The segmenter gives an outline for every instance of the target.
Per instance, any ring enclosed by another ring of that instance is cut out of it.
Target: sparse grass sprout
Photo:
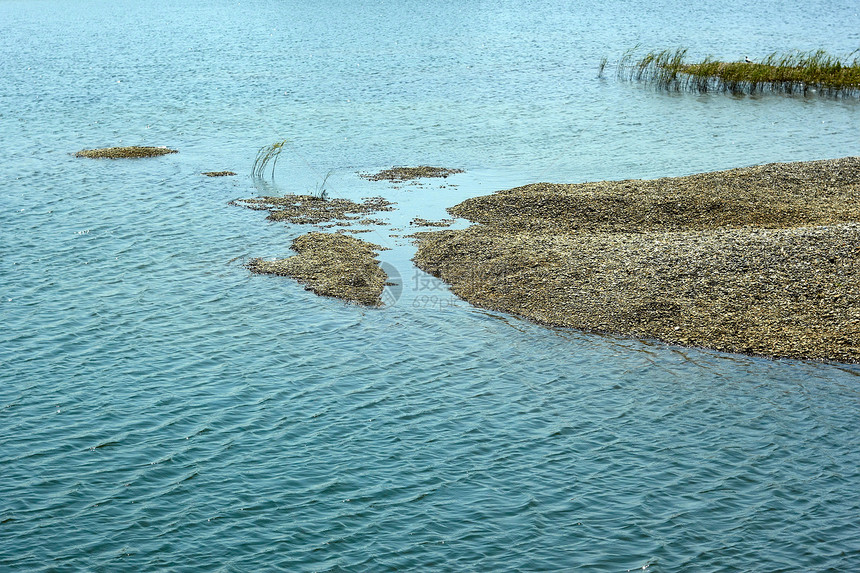
[[[272,177],[274,177],[274,171],[276,164],[284,145],[287,143],[287,139],[265,146],[261,147],[252,166],[252,172],[255,177],[262,178],[267,167],[271,162],[271,169]]]

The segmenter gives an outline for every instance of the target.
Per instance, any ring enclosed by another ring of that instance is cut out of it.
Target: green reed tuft
[[[784,54],[773,53],[759,61],[722,62],[709,57],[699,62],[689,64],[685,60],[687,49],[683,48],[648,53],[641,57],[635,57],[636,48],[626,51],[619,61],[617,68],[618,77],[630,81],[643,81],[651,83],[659,89],[680,91],[685,90],[698,92],[721,91],[736,94],[750,94],[768,91],[774,93],[807,93],[811,91],[830,96],[860,96],[860,57],[855,56],[860,50],[853,52],[842,60],[822,50]],[[601,61],[601,72],[606,63]]]

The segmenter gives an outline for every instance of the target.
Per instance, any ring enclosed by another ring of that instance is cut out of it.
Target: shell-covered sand
[[[347,226],[353,221],[366,222],[370,224],[385,224],[381,221],[367,217],[378,212],[393,210],[392,203],[381,197],[366,198],[360,203],[341,198],[326,199],[318,196],[289,194],[282,196],[267,196],[233,200],[231,204],[255,210],[269,210],[267,219],[292,224],[307,224],[318,225],[334,221]]]
[[[415,262],[419,267],[449,283],[455,294],[477,306],[516,314],[544,324],[663,340],[668,343],[767,356],[860,362],[860,218],[860,157],[842,159],[767,165],[673,178],[573,184],[534,184],[467,200],[448,211],[478,224],[463,230],[419,233]]]
[[[153,157],[176,153],[179,151],[163,147],[129,146],[124,147],[114,147],[82,150],[75,153],[76,157],[117,159],[126,158],[136,158]]]
[[[251,272],[292,277],[305,285],[306,289],[319,295],[335,297],[369,306],[382,306],[381,296],[388,277],[376,259],[378,246],[346,235],[335,233],[312,232],[296,237],[291,248],[299,254],[288,258],[274,260],[252,259],[247,265]]]

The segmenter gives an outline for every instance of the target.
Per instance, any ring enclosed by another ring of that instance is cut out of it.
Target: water
[[[28,571],[479,570],[721,571],[850,570],[860,565],[859,369],[852,366],[762,359],[554,329],[472,308],[409,264],[414,248],[403,236],[412,217],[437,218],[461,199],[533,181],[578,181],[676,175],[762,163],[858,155],[859,102],[799,97],[669,94],[596,76],[597,63],[641,42],[645,48],[688,46],[692,53],[736,59],[790,49],[848,52],[860,46],[860,16],[855,2],[703,2],[692,8],[677,2],[324,2],[309,6],[289,1],[202,2],[0,1],[0,132],[3,144],[0,176],[0,569]],[[241,264],[252,256],[288,256],[290,239],[307,230],[264,222],[263,214],[229,206],[227,201],[264,192],[307,192],[330,172],[329,193],[351,199],[380,194],[399,203],[389,228],[360,236],[390,248],[380,258],[402,278],[396,303],[374,311],[315,296],[286,278],[251,276]],[[467,169],[446,181],[401,187],[364,181],[357,172],[419,162]],[[122,144],[169,145],[181,153],[147,161],[91,161],[71,157],[79,149]],[[285,138],[291,140],[272,182],[256,183],[247,175],[258,147]],[[239,177],[208,180],[200,171],[237,170]]]

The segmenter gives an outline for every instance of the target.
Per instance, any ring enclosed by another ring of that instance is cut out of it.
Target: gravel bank
[[[768,165],[675,178],[589,183],[573,185],[534,184],[468,200],[448,210],[479,224],[464,230],[418,233],[417,266],[449,283],[454,293],[475,305],[516,314],[545,324],[664,340],[669,343],[768,356],[860,362],[860,224],[860,157],[834,160]]]

